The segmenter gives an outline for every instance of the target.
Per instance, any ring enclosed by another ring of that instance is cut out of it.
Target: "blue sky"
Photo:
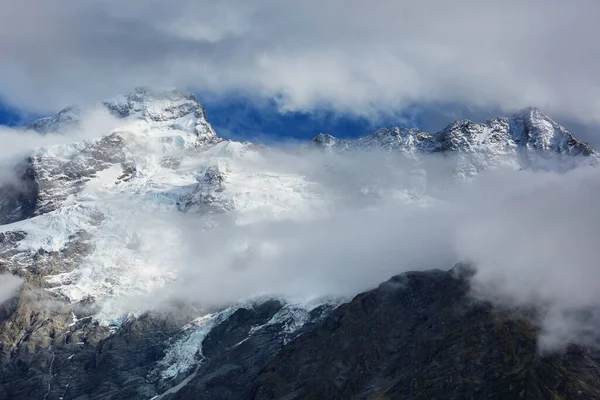
[[[387,116],[379,118],[375,121],[349,114],[344,114],[327,109],[316,112],[280,112],[275,101],[250,99],[242,97],[229,98],[203,102],[210,121],[220,136],[232,139],[266,143],[285,140],[310,140],[319,133],[329,133],[340,137],[353,138],[368,135],[381,126],[398,125],[401,121],[406,122],[402,116]]]
[[[30,118],[24,118],[18,111],[11,107],[7,105],[0,102],[0,125],[13,126],[17,126],[28,120]]]
[[[251,98],[240,95],[233,95],[226,97],[217,97],[205,96],[201,93],[196,93],[197,98],[204,105],[211,123],[220,137],[242,141],[249,141],[267,144],[289,140],[308,141],[319,133],[328,133],[341,138],[355,138],[367,135],[382,127],[397,126],[412,127],[430,131],[439,131],[453,121],[459,119],[471,119],[477,121],[483,121],[495,116],[509,115],[499,109],[487,108],[478,108],[455,103],[439,103],[407,107],[395,113],[387,113],[371,119],[337,111],[329,107],[310,112],[280,112],[275,100],[269,99]],[[36,119],[47,115],[17,109],[0,101],[0,125],[15,126],[23,126]],[[597,139],[595,126],[582,124],[563,116],[549,115],[575,134],[575,136],[596,146],[600,145]]]
[[[319,133],[329,133],[341,138],[355,138],[367,135],[382,127],[397,126],[414,127],[429,130],[439,130],[457,118],[485,118],[491,112],[474,111],[456,106],[452,107],[442,106],[438,108],[410,107],[394,114],[390,113],[380,115],[374,118],[361,117],[350,113],[344,113],[328,108],[310,112],[281,112],[275,100],[270,99],[250,98],[238,95],[214,98],[207,96],[204,100],[202,94],[195,94],[200,102],[204,105],[211,123],[221,137],[243,141],[270,143],[291,140],[308,141]],[[0,102],[0,125],[15,126],[23,126],[36,119],[47,116],[18,110]]]
[[[202,94],[196,95],[205,107],[210,121],[221,137],[244,141],[245,140],[266,143],[287,140],[309,140],[319,133],[330,133],[340,137],[353,138],[370,134],[379,127],[401,125],[418,126],[418,120],[412,120],[405,114],[399,113],[395,116],[382,116],[374,120],[336,112],[330,109],[316,112],[280,112],[275,101],[266,99],[251,99],[239,96],[202,101]],[[0,102],[0,125],[15,126],[22,126],[46,115],[41,115],[18,110],[10,106]]]

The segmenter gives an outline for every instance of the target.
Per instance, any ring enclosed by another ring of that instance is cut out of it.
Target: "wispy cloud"
[[[10,274],[0,274],[0,305],[2,304],[14,296],[23,283],[23,281],[20,277]]]

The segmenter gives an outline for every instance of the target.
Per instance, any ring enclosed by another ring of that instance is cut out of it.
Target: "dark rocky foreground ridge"
[[[110,336],[104,328],[91,324],[70,327],[60,312],[33,306],[30,298],[16,298],[4,305],[2,311],[2,354],[0,374],[0,399],[150,399],[162,393],[161,399],[552,399],[600,399],[600,352],[573,346],[563,353],[540,355],[537,349],[536,329],[530,322],[494,309],[487,303],[475,300],[469,294],[468,269],[460,266],[448,271],[436,270],[404,273],[332,310],[325,307],[314,309],[306,323],[287,340],[281,335],[283,323],[266,324],[283,306],[278,300],[269,300],[251,307],[240,308],[214,327],[203,341],[203,360],[197,368],[175,382],[165,382],[153,375],[157,362],[162,358],[170,338],[182,334],[180,329],[195,313],[180,306],[177,311],[146,314],[125,323]],[[28,327],[29,331],[18,343],[10,342],[17,330]]]

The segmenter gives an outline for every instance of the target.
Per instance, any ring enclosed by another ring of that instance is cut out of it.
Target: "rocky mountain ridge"
[[[511,117],[497,117],[483,123],[474,122],[469,120],[456,120],[439,132],[426,132],[421,130],[398,127],[379,129],[371,135],[354,140],[339,139],[329,134],[319,134],[311,141],[317,146],[332,150],[343,150],[373,148],[380,148],[408,153],[428,152],[432,153],[454,151],[469,153],[480,151],[487,147],[507,151],[519,147],[534,151],[558,153],[573,156],[581,155],[586,156],[598,154],[598,151],[588,144],[579,140],[567,130],[535,108],[529,108]]]
[[[579,140],[570,132],[535,108],[529,108],[511,117],[497,117],[483,123],[466,120],[455,121],[439,132],[427,132],[417,129],[408,129],[399,127],[379,129],[371,135],[354,140],[339,139],[329,134],[319,134],[310,142],[313,146],[328,151],[340,152],[349,151],[382,150],[401,153],[410,156],[416,156],[426,154],[456,154],[456,175],[467,178],[489,168],[504,167],[516,169],[534,169],[571,168],[579,163],[598,165],[600,153],[587,143]]]

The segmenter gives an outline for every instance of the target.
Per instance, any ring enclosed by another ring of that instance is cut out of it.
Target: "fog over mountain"
[[[390,396],[406,394],[441,395],[435,384],[412,388],[390,365],[415,363],[418,376],[451,376],[453,366],[445,361],[470,352],[488,367],[464,373],[483,383],[459,383],[442,398],[470,398],[474,392],[498,393],[497,385],[537,396],[566,395],[581,391],[596,399],[600,389],[590,383],[597,377],[580,365],[598,365],[598,257],[599,189],[598,151],[534,107],[484,122],[455,121],[439,132],[387,127],[352,142],[320,133],[310,142],[269,146],[221,139],[195,96],[185,91],[139,88],[100,102],[93,108],[71,107],[22,128],[0,130],[3,143],[0,200],[0,284],[2,352],[0,394],[7,398],[155,398],[278,398],[295,390],[300,398],[314,398],[310,388],[321,388],[329,399],[382,390]],[[315,350],[324,356],[309,363],[344,361],[348,366],[376,360],[364,379],[341,371],[295,378],[286,371],[304,367]],[[377,339],[367,346],[351,331],[369,329]],[[336,344],[344,342],[357,348],[351,361]],[[499,361],[499,343],[516,354]],[[579,383],[555,388],[543,370],[559,381]],[[431,367],[430,356],[439,360],[439,372],[418,372]],[[397,350],[418,342],[409,357]],[[314,386],[298,386],[297,378],[313,382]],[[532,374],[514,377],[512,367]],[[368,358],[386,345],[390,352]],[[467,340],[450,346],[457,334]],[[338,334],[341,342],[327,343]]]

